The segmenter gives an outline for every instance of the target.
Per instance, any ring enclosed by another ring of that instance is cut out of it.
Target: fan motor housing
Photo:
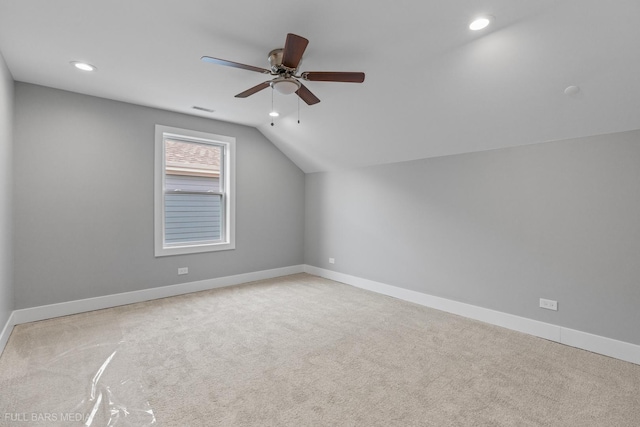
[[[297,69],[292,69],[287,67],[282,64],[283,54],[283,48],[273,49],[273,50],[269,52],[268,59],[270,66],[272,72],[276,74],[288,74],[292,75],[296,73],[302,61],[300,61]]]

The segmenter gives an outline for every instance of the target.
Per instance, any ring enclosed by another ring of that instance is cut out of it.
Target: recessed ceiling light
[[[269,113],[269,116],[274,117],[278,117],[279,115],[279,113],[275,111],[273,111]]]
[[[78,69],[82,70],[83,71],[96,71],[97,69],[96,67],[90,64],[82,62],[76,61],[72,61],[71,64]]]
[[[492,16],[483,16],[477,18],[469,24],[469,29],[476,31],[486,28],[492,21]]]

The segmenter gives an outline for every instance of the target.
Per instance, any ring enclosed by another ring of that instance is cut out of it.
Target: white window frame
[[[190,254],[235,249],[235,138],[231,137],[184,129],[161,125],[155,125],[155,134],[154,203],[154,244],[156,257]],[[165,246],[164,242],[165,224],[164,198],[165,194],[164,180],[165,170],[165,152],[164,141],[168,138],[180,139],[189,142],[214,144],[223,148],[224,152],[221,156],[223,160],[221,182],[223,186],[222,209],[223,214],[222,225],[222,240],[215,242],[195,242],[190,244]]]

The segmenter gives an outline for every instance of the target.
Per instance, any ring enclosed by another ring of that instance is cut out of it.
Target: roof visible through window
[[[204,176],[211,177],[219,177],[220,173],[220,166],[222,154],[222,147],[215,145],[183,141],[172,139],[165,139],[165,155],[166,173],[174,175]]]

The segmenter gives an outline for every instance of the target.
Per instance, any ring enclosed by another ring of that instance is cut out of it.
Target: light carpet
[[[405,302],[306,274],[290,276],[16,326],[0,359],[0,425],[13,426],[89,425],[94,426],[597,426],[640,426],[640,366]]]

